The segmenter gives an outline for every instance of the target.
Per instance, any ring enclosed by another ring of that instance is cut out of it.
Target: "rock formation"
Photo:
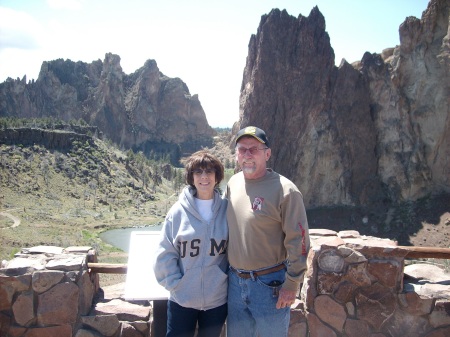
[[[431,193],[450,192],[450,152],[449,71],[450,67],[449,0],[431,0],[421,19],[409,17],[400,25],[400,45],[377,54],[364,53],[362,60],[351,65],[344,60],[336,68],[334,54],[325,26],[325,19],[316,6],[307,18],[301,15],[297,18],[277,9],[262,17],[256,35],[251,36],[241,90],[239,120],[233,127],[234,132],[247,125],[256,125],[268,131],[272,146],[271,165],[275,170],[293,180],[304,194],[307,207],[342,205],[353,206],[414,200]]]
[[[92,144],[94,139],[85,132],[95,130],[92,134],[97,134],[99,139],[102,136],[95,127],[76,127],[76,131],[60,129],[55,130],[51,130],[36,128],[8,128],[3,130],[0,134],[0,144],[4,144],[15,145],[19,144],[27,146],[31,146],[35,144],[39,144],[44,146],[48,149],[58,149],[60,150],[72,148],[74,140],[75,141]]]
[[[149,153],[188,153],[196,150],[203,146],[211,146],[215,132],[208,124],[202,107],[197,95],[191,95],[186,84],[180,78],[169,78],[160,72],[154,60],[147,60],[143,67],[128,76],[121,69],[119,56],[107,53],[104,61],[98,60],[91,63],[75,62],[60,59],[43,63],[37,80],[27,83],[26,78],[14,80],[10,78],[0,84],[0,117],[14,116],[26,118],[51,117],[65,121],[82,119],[91,125],[97,126],[107,138],[124,148],[131,148]]]

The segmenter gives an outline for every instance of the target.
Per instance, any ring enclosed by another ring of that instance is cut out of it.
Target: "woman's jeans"
[[[229,269],[228,304],[227,331],[227,337],[280,337],[287,336],[290,318],[290,307],[280,309],[276,309],[276,305],[278,298],[278,291],[282,286],[275,287],[267,285],[273,281],[281,281],[283,284],[285,280],[285,269],[276,272],[252,278],[245,279],[240,277],[233,271]]]
[[[167,337],[193,337],[198,323],[198,337],[219,337],[223,326],[227,316],[227,304],[212,309],[204,310],[206,311],[183,307],[174,302],[169,300],[168,302],[167,317]]]

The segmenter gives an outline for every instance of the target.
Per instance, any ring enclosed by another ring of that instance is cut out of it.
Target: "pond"
[[[128,253],[129,251],[130,236],[133,231],[160,231],[162,228],[162,223],[154,226],[141,227],[137,228],[135,227],[131,228],[115,229],[106,231],[100,234],[100,238],[105,242]]]

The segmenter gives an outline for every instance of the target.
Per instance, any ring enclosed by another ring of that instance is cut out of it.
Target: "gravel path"
[[[9,227],[4,227],[7,228],[13,228],[19,226],[21,221],[19,220],[21,219],[11,214],[4,212],[0,212],[0,216],[2,216],[9,217],[14,223],[13,225]]]

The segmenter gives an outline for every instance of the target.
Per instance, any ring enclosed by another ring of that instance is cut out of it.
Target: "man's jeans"
[[[198,324],[198,337],[219,337],[227,315],[227,304],[211,309],[205,311],[183,307],[174,302],[169,300],[167,313],[168,317],[167,326],[167,337],[192,337],[194,336],[197,324]]]
[[[233,271],[229,269],[228,304],[227,331],[227,337],[280,337],[287,336],[290,318],[290,308],[276,309],[278,289],[282,286],[274,287],[267,285],[272,281],[281,281],[283,284],[285,280],[285,269],[279,271],[254,278],[245,279],[240,277]]]

